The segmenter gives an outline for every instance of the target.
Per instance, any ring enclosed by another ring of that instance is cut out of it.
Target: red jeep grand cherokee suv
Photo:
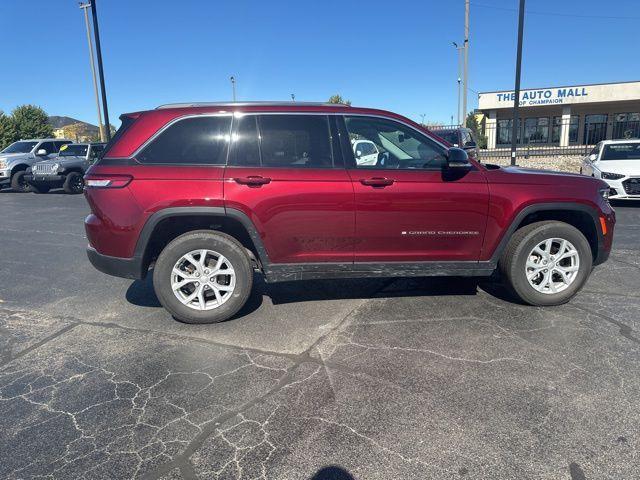
[[[251,292],[254,270],[264,273],[267,283],[317,278],[393,276],[489,276],[497,267],[518,298],[532,305],[557,305],[567,301],[585,284],[593,266],[606,260],[611,247],[615,215],[606,198],[608,187],[604,182],[584,176],[482,165],[412,121],[390,112],[339,105],[289,103],[239,103],[231,104],[179,104],[121,116],[122,125],[101,159],[87,171],[85,194],[93,212],[85,220],[89,242],[88,255],[96,269],[125,278],[143,278],[152,265],[155,292],[162,305],[179,320],[194,323],[216,322],[230,318],[243,306]]]

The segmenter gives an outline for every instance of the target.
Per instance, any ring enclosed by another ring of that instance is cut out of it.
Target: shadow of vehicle
[[[488,277],[421,277],[399,278],[347,279],[295,281],[267,284],[261,274],[255,274],[252,293],[247,303],[233,318],[244,316],[260,308],[264,297],[268,297],[273,305],[325,300],[389,298],[398,297],[459,296],[476,296],[479,288],[493,296],[508,301],[514,301],[508,291],[500,284]],[[143,307],[162,307],[153,290],[152,271],[144,279],[132,282],[126,293],[126,298],[129,303]]]
[[[331,465],[322,468],[311,477],[310,480],[355,480],[355,478],[345,469],[339,466]]]
[[[611,200],[610,202],[613,207],[623,207],[628,208],[632,207],[636,208],[640,208],[640,200]]]

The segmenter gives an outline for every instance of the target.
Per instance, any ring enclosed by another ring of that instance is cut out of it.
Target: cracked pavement
[[[617,204],[618,223],[611,260],[596,269],[582,292],[570,304],[551,308],[532,308],[509,302],[498,287],[468,279],[389,279],[304,282],[266,286],[262,282],[240,317],[222,324],[205,326],[181,324],[170,318],[157,302],[150,283],[108,277],[94,270],[86,258],[82,220],[88,210],[83,198],[58,194],[40,195],[1,191],[0,198],[2,249],[0,275],[0,478],[280,479],[507,478],[565,479],[569,480],[639,478],[640,470],[639,438],[640,422],[640,205]]]

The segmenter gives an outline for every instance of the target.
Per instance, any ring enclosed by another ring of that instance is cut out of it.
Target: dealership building
[[[592,145],[605,139],[640,138],[640,81],[615,83],[563,86],[521,90],[518,129],[518,144],[523,145],[535,144],[537,146],[563,146]],[[488,149],[507,148],[511,143],[512,126],[515,95],[513,91],[479,92],[479,110],[484,116],[483,123]]]

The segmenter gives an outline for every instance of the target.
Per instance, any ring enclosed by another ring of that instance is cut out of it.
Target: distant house
[[[54,129],[53,132],[55,138],[64,138],[73,140],[76,142],[82,142],[95,141],[99,140],[100,136],[99,130],[97,126],[68,117],[53,116],[49,118],[49,122]]]

